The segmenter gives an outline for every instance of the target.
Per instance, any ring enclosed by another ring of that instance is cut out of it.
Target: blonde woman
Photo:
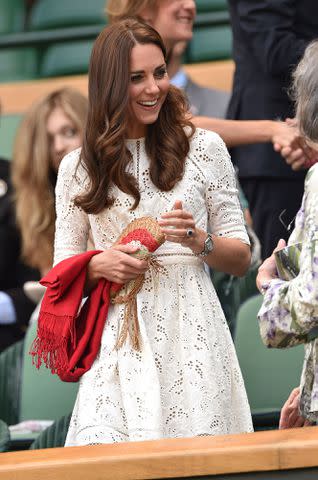
[[[84,125],[87,112],[87,99],[74,89],[64,88],[53,92],[33,105],[23,119],[15,141],[12,169],[12,179],[15,191],[17,230],[14,225],[14,213],[9,196],[10,190],[1,197],[0,213],[1,231],[1,250],[0,265],[6,270],[1,274],[0,295],[0,351],[21,338],[29,322],[30,316],[36,305],[38,290],[34,291],[33,281],[46,272],[52,264],[55,216],[55,208],[54,191],[59,163],[65,155],[81,145]],[[26,281],[31,282],[28,294],[33,294],[31,298],[25,295],[23,286]],[[8,177],[7,162],[2,161],[1,166],[5,167],[6,177]],[[20,250],[22,250],[23,264],[20,259]],[[10,186],[9,178],[6,183]]]
[[[22,239],[22,255],[27,264],[39,270],[43,276],[52,265],[55,217],[55,203],[54,192],[58,168],[62,159],[66,154],[80,146],[82,142],[84,125],[87,113],[87,99],[79,92],[70,88],[64,88],[53,92],[35,104],[24,117],[18,132],[15,143],[12,176],[15,192],[17,221],[21,231]]]

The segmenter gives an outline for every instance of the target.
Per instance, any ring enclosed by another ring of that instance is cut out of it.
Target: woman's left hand
[[[183,209],[181,201],[177,200],[174,205],[172,210],[163,214],[162,215],[158,222],[160,224],[162,232],[165,234],[167,241],[178,243],[185,247],[191,248],[195,254],[202,251],[206,235],[204,231],[196,228],[195,222],[191,213]]]

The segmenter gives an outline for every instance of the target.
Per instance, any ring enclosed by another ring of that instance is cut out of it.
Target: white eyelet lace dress
[[[91,369],[81,379],[66,442],[67,446],[205,435],[213,435],[253,431],[249,406],[233,343],[219,302],[213,286],[201,260],[192,254],[191,250],[167,241],[156,252],[158,259],[164,266],[164,272],[160,273],[148,270],[142,289],[136,298],[142,348],[140,352],[132,349],[128,340],[121,349],[116,350],[115,346],[123,319],[124,305],[111,305],[104,330],[100,351]],[[87,176],[82,166],[77,167],[81,150],[76,150],[65,157],[60,167],[56,191],[57,217],[55,247],[55,262],[86,250],[88,233],[91,228],[96,249],[107,249],[113,244],[130,221],[136,218],[150,215],[159,219],[162,213],[171,210],[176,200],[181,200],[184,208],[193,214],[197,227],[211,231],[216,234],[248,241],[239,204],[232,165],[223,142],[215,133],[197,129],[192,140],[183,178],[170,192],[159,191],[152,183],[149,176],[149,166],[143,139],[126,141],[133,158],[130,170],[137,179],[142,199],[135,210],[130,210],[134,199],[114,187],[112,193],[115,199],[113,206],[96,215],[87,215],[73,203],[74,197],[86,188]]]

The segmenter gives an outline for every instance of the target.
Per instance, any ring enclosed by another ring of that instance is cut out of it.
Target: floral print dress
[[[301,381],[300,410],[303,416],[316,423],[318,419],[318,163],[309,170],[305,182],[305,191],[301,207],[296,218],[295,228],[287,244],[292,245],[302,242],[300,258],[300,271],[297,277],[289,281],[278,279],[272,280],[264,298],[263,304],[258,315],[260,330],[263,341],[268,347],[280,348],[291,347],[301,343],[305,343],[305,355]]]

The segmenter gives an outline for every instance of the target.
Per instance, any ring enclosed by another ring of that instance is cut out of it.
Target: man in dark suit
[[[23,284],[28,280],[37,280],[39,277],[38,273],[24,265],[20,258],[20,237],[17,229],[15,223],[14,211],[12,201],[12,192],[9,175],[10,175],[9,162],[0,158],[0,351],[21,338],[23,335],[31,314],[35,307],[35,303],[26,296],[23,290]]]
[[[236,66],[232,95],[227,115],[228,119],[251,120],[265,119],[276,120],[294,116],[293,105],[288,95],[288,88],[290,84],[292,71],[299,61],[308,43],[318,35],[318,3],[314,0],[228,0],[233,33],[233,56]],[[292,171],[279,154],[274,151],[271,144],[263,143],[233,148],[231,152],[233,162],[237,165],[240,182],[248,200],[253,220],[253,226],[262,244],[262,255],[264,259],[271,254],[279,238],[286,238],[289,234],[279,218],[287,225],[292,222],[301,204],[305,171],[297,172]]]

